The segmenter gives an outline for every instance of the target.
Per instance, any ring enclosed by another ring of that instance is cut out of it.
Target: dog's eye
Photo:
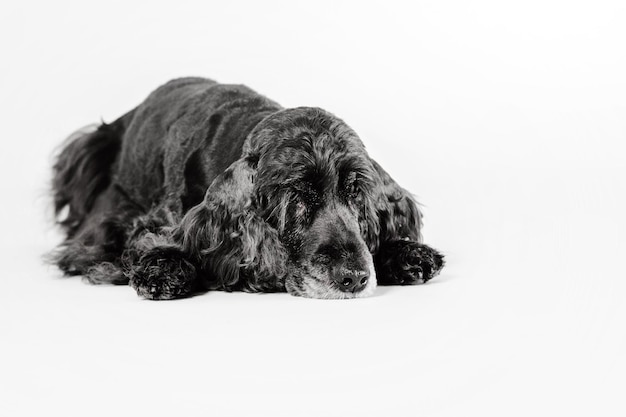
[[[348,173],[345,177],[343,184],[344,184],[343,188],[343,192],[346,197],[350,199],[354,199],[358,197],[360,190],[357,173],[353,171],[353,172]]]
[[[307,211],[307,207],[305,203],[302,201],[298,201],[296,204],[296,215],[300,216],[304,216],[305,215]]]
[[[357,198],[359,194],[360,190],[356,181],[352,181],[348,186],[347,189],[347,193],[350,198]]]

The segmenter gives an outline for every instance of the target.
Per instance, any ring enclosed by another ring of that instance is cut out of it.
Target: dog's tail
[[[69,239],[74,235],[85,219],[92,207],[98,195],[107,188],[111,180],[111,169],[120,151],[124,129],[122,117],[111,124],[103,123],[94,130],[90,128],[76,132],[67,139],[56,159],[53,169],[53,187],[54,208],[57,221],[66,232]]]

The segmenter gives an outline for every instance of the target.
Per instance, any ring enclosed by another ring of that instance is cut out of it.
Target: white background
[[[216,416],[431,416],[626,415],[626,279],[623,269],[625,220],[626,60],[626,9],[623,1],[532,1],[292,2],[171,2],[5,1],[0,8],[0,63],[1,171],[0,412],[3,416],[207,415]],[[346,301],[305,300],[284,294],[264,295],[212,293],[179,302],[141,301],[129,287],[92,287],[42,264],[40,256],[61,240],[52,226],[47,194],[52,150],[75,129],[100,120],[111,121],[142,101],[151,90],[171,78],[188,75],[208,76],[223,82],[244,83],[286,106],[321,106],[342,117],[360,134],[371,154],[425,205],[425,241],[447,253],[448,265],[441,276],[425,286],[380,288],[371,299]]]

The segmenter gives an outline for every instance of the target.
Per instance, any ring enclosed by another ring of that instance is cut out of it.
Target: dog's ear
[[[278,232],[257,214],[257,198],[255,194],[256,158],[248,156],[236,161],[211,183],[202,202],[188,211],[174,232],[174,239],[180,243],[185,251],[192,256],[200,267],[207,288],[236,289],[259,291],[276,290],[277,281],[281,280],[285,273],[286,253],[278,237]]]
[[[383,243],[387,241],[402,240],[409,240],[417,242],[421,242],[422,214],[416,201],[410,193],[398,185],[392,177],[375,161],[371,160],[378,177],[377,185],[374,194],[374,203],[377,213],[377,219],[378,235],[376,245],[377,249]]]

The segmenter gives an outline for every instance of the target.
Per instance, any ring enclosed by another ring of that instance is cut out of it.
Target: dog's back
[[[200,201],[210,182],[240,156],[244,140],[252,128],[265,116],[280,109],[278,105],[243,85],[227,85],[200,78],[183,78],[171,81],[156,90],[135,110],[133,118],[125,132],[119,160],[115,175],[115,183],[126,191],[133,201],[146,208],[162,203],[167,198],[167,204],[177,211],[185,211]]]
[[[110,270],[100,273],[91,269],[96,263],[100,269],[109,265],[113,270],[125,248],[125,243],[134,223],[142,214],[159,207],[165,207],[172,216],[180,216],[201,201],[210,183],[234,161],[239,158],[246,136],[265,116],[279,110],[280,106],[243,85],[226,85],[202,78],[183,78],[173,80],[158,88],[140,105],[110,124],[102,124],[94,131],[77,133],[70,137],[60,153],[54,166],[53,190],[56,214],[65,213],[59,221],[68,236],[55,255],[54,260],[63,271],[69,274],[84,274],[93,282],[98,282],[101,277],[107,277],[106,282],[123,283],[127,281],[123,275]]]

